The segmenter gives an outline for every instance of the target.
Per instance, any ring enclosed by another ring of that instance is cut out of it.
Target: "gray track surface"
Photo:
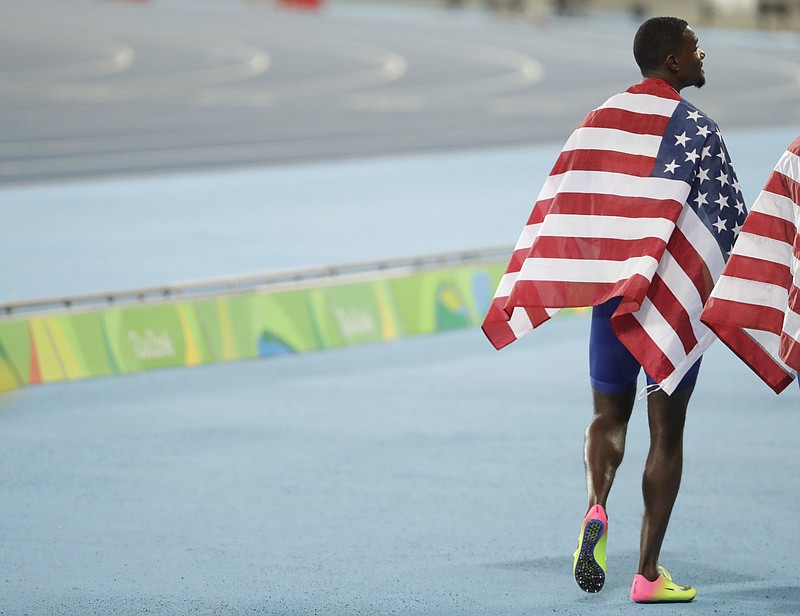
[[[575,315],[557,319],[504,351],[495,352],[475,329],[343,350],[30,388],[0,398],[0,503],[0,615],[270,614],[379,615],[697,614],[800,614],[800,585],[796,565],[798,394],[796,386],[777,397],[719,343],[707,353],[688,419],[684,481],[661,559],[679,581],[697,585],[700,595],[691,606],[636,606],[626,597],[636,564],[641,503],[638,483],[648,441],[643,402],[637,404],[626,456],[610,501],[609,580],[602,594],[584,595],[570,578],[571,557],[585,507],[581,447],[591,408],[586,370],[587,319]],[[289,166],[285,168],[9,187],[0,191],[7,263],[0,273],[4,297],[29,297],[140,285],[262,270],[513,243],[565,134],[553,146]],[[770,130],[722,123],[749,205],[778,156],[800,130],[775,104],[759,118]],[[587,93],[585,111],[617,88]],[[742,80],[728,74],[724,88],[738,90]],[[106,173],[78,164],[89,175]],[[353,18],[367,18],[360,6]]]
[[[91,0],[0,0],[0,183],[29,183],[37,181],[328,160],[427,151],[449,151],[563,141],[589,109],[640,78],[632,58],[631,43],[637,24],[622,15],[548,20],[541,26],[523,17],[499,16],[477,9],[450,12],[441,7],[384,6],[328,0],[320,12],[306,13],[281,10],[265,0],[152,0],[146,3]],[[707,87],[691,99],[727,129],[798,123],[800,92],[797,34],[715,30],[696,25],[706,56]]]

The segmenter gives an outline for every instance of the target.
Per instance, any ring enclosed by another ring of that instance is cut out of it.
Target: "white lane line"
[[[278,101],[286,101],[317,97],[354,89],[389,83],[402,77],[407,72],[407,61],[402,55],[390,49],[366,43],[332,38],[293,37],[290,41],[273,41],[274,45],[287,49],[293,49],[352,60],[372,65],[365,69],[309,78],[290,80],[281,84],[261,86],[250,89],[205,89],[195,97],[195,101],[207,105],[231,104],[253,106],[271,105]]]
[[[126,70],[134,64],[135,52],[131,47],[119,41],[82,33],[73,33],[74,39],[60,39],[50,38],[42,40],[40,30],[35,33],[18,30],[14,32],[2,32],[2,39],[22,43],[27,47],[34,46],[62,50],[85,52],[102,56],[98,59],[36,68],[19,68],[0,70],[0,88],[14,88],[35,86],[57,79],[86,79],[110,76]]]
[[[95,102],[141,100],[167,96],[186,98],[191,90],[206,86],[247,80],[267,72],[271,64],[271,56],[263,49],[243,42],[229,39],[171,34],[162,36],[140,34],[134,38],[156,48],[165,46],[200,55],[198,64],[207,63],[204,67],[140,77],[130,76],[123,82],[111,82],[100,80],[128,68],[133,64],[136,54],[133,48],[120,42],[78,35],[74,39],[61,40],[51,44],[38,41],[43,46],[97,53],[105,52],[106,57],[93,61],[37,69],[0,72],[0,91],[9,96],[32,95],[50,99]],[[23,39],[29,43],[34,38],[31,34]]]
[[[83,84],[79,83],[63,84],[52,88],[52,97],[65,100],[120,101],[147,100],[165,97],[183,99],[192,96],[194,90],[212,85],[227,84],[249,80],[262,74],[270,68],[272,61],[271,55],[264,49],[239,41],[219,38],[203,39],[192,37],[178,37],[171,41],[172,46],[190,52],[202,52],[205,56],[204,60],[213,66],[130,79],[122,83]],[[160,45],[160,38],[153,44]]]
[[[349,96],[346,102],[352,109],[383,111],[417,111],[435,106],[451,105],[456,101],[475,96],[476,100],[485,99],[495,94],[527,88],[541,81],[544,74],[542,63],[534,57],[517,51],[495,47],[462,45],[450,42],[445,48],[448,55],[455,55],[460,59],[497,66],[511,71],[488,77],[458,81],[443,81],[436,84],[424,86],[415,86],[380,92],[357,92]]]
[[[541,81],[544,71],[542,64],[539,60],[523,53],[507,49],[484,46],[475,49],[466,51],[465,56],[472,60],[509,69],[513,72],[495,76],[458,82],[451,82],[435,86],[429,90],[450,96],[455,95],[459,97],[470,91],[474,91],[484,94],[491,94],[524,88]]]

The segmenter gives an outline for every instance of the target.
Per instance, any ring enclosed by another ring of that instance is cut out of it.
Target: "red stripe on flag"
[[[635,274],[627,279],[612,283],[547,281],[538,281],[518,280],[505,306],[533,306],[558,307],[575,307],[594,306],[614,297],[625,296],[630,301],[640,304],[646,293],[650,282],[643,276]]]
[[[678,299],[657,273],[653,278],[647,295],[657,310],[679,337],[684,348],[684,352],[688,354],[698,343],[693,331],[690,316]]]
[[[800,369],[800,342],[784,333],[781,336],[779,347],[779,355],[781,358],[787,365],[796,370]]]
[[[639,113],[632,111],[610,107],[604,107],[591,112],[580,126],[582,127],[603,128],[622,130],[629,133],[651,135],[659,137],[663,135],[670,120],[670,117],[658,115]]]
[[[796,371],[800,371],[800,342],[796,340],[786,332],[782,332],[779,350],[779,355],[785,363]],[[792,284],[789,290],[788,305],[787,309],[795,313],[800,313],[800,290]]]
[[[674,88],[664,81],[657,81],[645,80],[628,88],[627,92],[635,94],[644,94],[656,96],[667,99],[677,101],[681,100],[681,96]]]
[[[757,258],[734,254],[730,259],[725,268],[725,275],[729,277],[759,282],[781,286],[788,290],[793,282],[789,266]]]
[[[578,215],[613,216],[631,218],[661,218],[671,220],[677,220],[683,207],[682,203],[669,199],[653,199],[641,197],[630,197],[590,193],[560,193],[558,199],[540,200],[536,205],[546,204],[548,213],[565,215],[569,214]]]
[[[546,321],[550,319],[550,316],[543,307],[539,306],[535,306],[531,307],[523,307],[533,327],[537,327]]]
[[[747,217],[743,230],[748,233],[773,239],[785,242],[791,245],[793,243],[796,232],[794,223],[779,217],[769,215],[754,209]]]
[[[707,321],[704,315],[701,319],[718,337],[725,344],[768,385],[778,394],[791,383],[794,377],[789,373],[762,347],[739,327],[727,325],[716,319],[718,302],[723,301],[712,297],[709,301],[703,314],[714,315],[714,321]]]
[[[689,278],[703,301],[707,299],[713,289],[715,282],[706,263],[683,233],[680,228],[676,228],[669,240],[668,249],[670,254]]]
[[[800,314],[800,290],[792,283],[789,288],[788,300],[787,304],[789,309],[798,314]]]
[[[770,193],[785,197],[792,200],[795,204],[798,203],[798,194],[800,191],[798,188],[798,182],[792,178],[777,171],[773,171],[768,178],[763,190]]]
[[[516,335],[510,325],[509,321],[510,315],[504,311],[505,297],[494,298],[485,317],[481,327],[485,335],[497,350],[501,349],[516,340]],[[533,327],[537,327],[548,320],[550,316],[543,307],[525,307],[524,309]]]
[[[736,326],[743,329],[751,329],[760,330],[779,335],[782,330],[784,319],[784,311],[772,307],[725,299],[712,296],[708,301],[701,316],[701,320],[708,325],[710,320],[716,323]]]
[[[531,249],[528,247],[516,250],[513,252],[505,273],[518,273],[530,250]]]
[[[502,308],[505,298],[494,298],[483,321],[482,329],[489,340],[497,350],[501,349],[517,339],[508,322],[508,315],[504,312]]]
[[[541,200],[536,202],[527,222],[528,225],[535,224],[542,222],[545,216],[548,212],[552,202],[552,200]]]
[[[647,332],[632,314],[613,315],[610,321],[613,329],[618,338],[642,366],[647,366],[647,372],[656,382],[660,382],[667,378],[674,370],[674,365],[655,343]]]
[[[787,182],[791,182],[791,178],[777,171],[773,171],[768,178],[764,186],[763,190],[767,192],[790,198],[791,196]]]
[[[654,246],[659,246],[655,251],[661,254],[666,247],[666,241],[650,237],[633,240],[602,238],[589,238],[554,236],[539,236],[529,252],[529,257],[534,258],[612,261],[617,262],[640,256],[651,255],[654,251]]]
[[[569,170],[578,171],[592,171],[618,173],[623,173],[630,176],[647,177],[651,174],[655,162],[655,158],[606,150],[597,150],[581,149],[562,152],[552,170],[551,175],[561,174]]]

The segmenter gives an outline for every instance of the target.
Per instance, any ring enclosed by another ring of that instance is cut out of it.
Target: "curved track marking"
[[[265,50],[244,42],[218,37],[195,37],[171,33],[158,36],[136,34],[133,38],[155,47],[166,46],[183,51],[203,53],[203,61],[209,62],[209,58],[218,65],[141,77],[131,75],[123,82],[112,82],[105,79],[130,68],[134,63],[137,54],[133,46],[115,40],[76,33],[75,39],[41,40],[42,32],[37,30],[38,41],[32,32],[11,34],[4,33],[3,38],[51,48],[95,53],[104,56],[100,59],[41,68],[0,72],[0,90],[10,95],[16,92],[59,100],[87,101],[140,100],[163,96],[186,96],[189,89],[250,79],[266,72],[271,65],[271,57]]]
[[[342,39],[305,37],[300,39],[294,37],[289,43],[283,42],[284,48],[301,50],[369,63],[374,65],[366,69],[332,75],[292,80],[278,85],[270,85],[247,91],[228,89],[224,91],[207,89],[202,92],[196,97],[197,101],[207,105],[218,104],[233,104],[258,105],[271,104],[277,100],[294,100],[300,98],[309,98],[392,82],[402,77],[407,72],[407,61],[402,55],[390,49],[366,43]]]
[[[184,36],[170,40],[170,46],[182,51],[199,52],[208,56],[213,54],[215,63],[230,60],[226,64],[129,79],[123,84],[104,83],[90,84],[79,83],[61,84],[51,91],[56,98],[74,100],[144,100],[159,97],[185,98],[195,89],[225,83],[232,83],[251,79],[267,72],[273,60],[266,50],[241,41],[216,37],[192,37]],[[150,45],[159,46],[163,43],[160,37]]]
[[[64,79],[86,79],[110,76],[126,70],[134,64],[135,52],[131,47],[119,41],[84,33],[74,33],[76,39],[37,41],[31,33],[17,31],[13,33],[6,32],[2,35],[4,39],[22,42],[26,45],[34,45],[59,50],[82,51],[100,55],[99,59],[55,65],[40,68],[4,70],[0,71],[0,88],[16,89],[21,86],[26,87],[44,86],[48,81]]]
[[[526,88],[542,80],[544,72],[542,63],[534,57],[517,51],[487,46],[460,45],[462,49],[458,54],[454,50],[456,43],[446,42],[445,51],[460,58],[467,58],[473,61],[513,69],[510,73],[460,81],[446,81],[438,84],[395,89],[390,92],[368,92],[352,94],[346,101],[351,108],[384,111],[416,111],[433,106],[449,105],[453,100],[462,99],[474,93],[482,98],[501,92],[506,92]]]

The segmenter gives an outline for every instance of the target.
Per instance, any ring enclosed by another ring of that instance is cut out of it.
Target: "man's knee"
[[[652,392],[648,397],[648,411],[651,440],[654,445],[669,449],[681,445],[682,441],[688,403],[694,388],[675,391],[672,395],[668,395],[661,391]]]
[[[610,423],[615,423],[623,425],[627,425],[631,415],[635,401],[636,395],[635,390],[621,393],[607,393],[593,389],[593,395],[594,417]]]

